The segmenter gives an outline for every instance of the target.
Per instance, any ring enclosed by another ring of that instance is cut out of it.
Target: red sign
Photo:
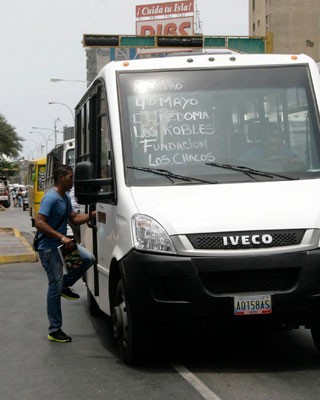
[[[194,9],[194,0],[186,0],[184,1],[180,1],[161,3],[140,5],[136,6],[136,17],[137,19],[149,17],[148,18],[170,15],[193,13]]]
[[[175,1],[163,3],[149,4],[136,6],[136,35],[149,36],[184,36],[193,35],[194,31],[194,0],[183,1]],[[173,48],[167,49],[162,48],[161,51],[158,49],[139,49],[138,54],[166,52],[167,53],[178,50]],[[184,48],[183,51],[187,51],[190,49]]]
[[[156,19],[148,21],[141,21],[136,23],[136,30],[138,35],[149,35],[153,36],[156,35],[175,36],[180,35],[185,36],[193,34],[193,17],[186,17],[184,18],[180,18],[160,19]]]

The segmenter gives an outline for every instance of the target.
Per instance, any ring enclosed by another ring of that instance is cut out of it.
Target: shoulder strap
[[[52,228],[56,230],[62,225],[62,224],[67,217],[69,213],[69,204],[70,202],[67,196],[68,195],[64,195],[66,196],[66,212],[56,228]]]

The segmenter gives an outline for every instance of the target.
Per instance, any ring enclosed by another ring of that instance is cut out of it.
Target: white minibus
[[[45,182],[45,189],[47,190],[54,185],[53,173],[57,166],[63,164],[68,165],[74,168],[75,158],[75,139],[70,139],[56,145],[47,155],[47,164]]]
[[[100,310],[112,317],[113,329],[123,359],[129,363],[139,362],[146,355],[150,355],[159,320],[171,324],[185,320],[197,325],[199,320],[210,321],[230,329],[235,324],[291,329],[301,327],[310,328],[316,347],[320,349],[320,79],[316,63],[306,55],[244,54],[191,54],[180,56],[113,62],[104,67],[76,106],[76,145],[75,198],[89,210],[96,210],[96,219],[81,228],[82,243],[94,252],[97,264],[85,275],[90,313],[95,314]]]

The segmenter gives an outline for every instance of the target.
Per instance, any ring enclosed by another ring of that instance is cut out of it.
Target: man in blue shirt
[[[48,339],[59,343],[71,342],[71,337],[65,334],[62,330],[61,296],[70,300],[77,300],[80,296],[71,290],[71,286],[84,275],[87,270],[92,266],[95,260],[93,255],[88,250],[81,246],[77,245],[83,263],[75,269],[69,270],[65,275],[63,272],[63,264],[57,247],[63,244],[66,249],[71,251],[75,246],[74,241],[70,238],[66,237],[68,218],[73,224],[78,225],[88,222],[90,218],[89,214],[80,214],[75,212],[72,207],[69,192],[73,185],[73,169],[69,166],[61,165],[54,172],[54,188],[50,189],[43,197],[36,220],[35,226],[41,233],[41,239],[38,246],[39,256],[41,263],[47,274],[48,280],[47,311],[49,322],[49,330]]]

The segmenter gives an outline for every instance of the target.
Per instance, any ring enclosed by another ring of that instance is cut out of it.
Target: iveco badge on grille
[[[223,239],[223,243],[225,246],[229,246],[230,244],[234,246],[238,246],[240,244],[245,246],[246,245],[250,245],[271,244],[273,240],[272,235],[268,234],[264,234],[262,235],[252,235],[230,236],[224,236]]]

